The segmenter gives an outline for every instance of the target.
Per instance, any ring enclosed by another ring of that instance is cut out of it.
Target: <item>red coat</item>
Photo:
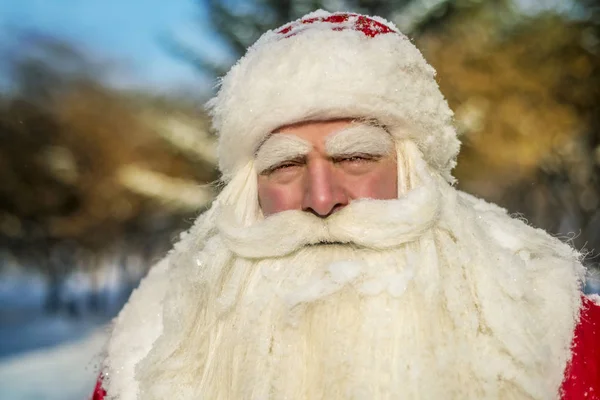
[[[579,324],[576,328],[572,348],[573,355],[570,364],[567,368],[562,388],[562,400],[600,400],[600,305],[593,302],[588,298],[584,296]]]
[[[600,400],[600,304],[596,304],[588,298],[584,297],[579,323],[575,331],[572,348],[573,356],[565,372],[565,380],[562,386],[562,400]],[[92,400],[104,400],[105,392],[101,386],[100,378],[96,385]]]

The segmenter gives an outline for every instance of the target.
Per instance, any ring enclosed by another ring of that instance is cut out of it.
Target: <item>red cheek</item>
[[[259,182],[259,202],[264,215],[267,216],[283,211],[301,208],[301,203],[299,199],[298,190],[300,190],[290,185],[280,185],[267,183],[261,185]]]
[[[345,187],[348,194],[351,199],[369,198],[374,199],[393,199],[397,198],[397,174],[393,168],[384,168],[365,175],[356,177],[350,176],[344,177],[345,181]]]

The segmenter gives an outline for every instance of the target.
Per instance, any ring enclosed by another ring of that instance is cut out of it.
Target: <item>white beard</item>
[[[579,287],[582,271],[576,252],[547,235],[507,216],[503,210],[459,192],[440,181],[432,180],[395,201],[358,200],[325,221],[301,212],[285,212],[246,228],[223,206],[210,217],[219,220],[217,229],[204,244],[190,234],[168,259],[169,267],[148,278],[159,291],[141,288],[118,319],[106,362],[108,399],[398,399],[557,399],[580,306]],[[164,295],[162,313],[143,303],[150,298],[159,305]],[[137,334],[146,339],[131,344]]]

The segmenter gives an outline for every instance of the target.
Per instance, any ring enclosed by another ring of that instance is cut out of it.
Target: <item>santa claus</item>
[[[152,269],[115,321],[95,398],[108,400],[207,399],[600,399],[600,303],[581,292],[584,271],[578,252],[544,232],[510,216],[501,208],[454,189],[452,173],[459,145],[450,110],[434,79],[435,72],[410,41],[386,20],[354,14],[317,12],[263,35],[223,79],[217,96],[210,102],[214,126],[219,135],[219,163],[225,185],[220,195],[164,260]]]

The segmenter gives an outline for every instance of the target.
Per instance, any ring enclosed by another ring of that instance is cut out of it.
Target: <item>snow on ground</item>
[[[82,339],[50,348],[32,351],[12,357],[0,359],[0,399],[21,400],[85,400],[91,397],[100,366],[103,348],[107,338],[107,328],[100,328]]]
[[[93,291],[86,276],[74,274],[64,285],[61,294],[64,307],[51,313],[44,306],[48,291],[47,283],[43,276],[29,272],[16,270],[0,273],[0,400],[87,400],[91,396],[100,366],[107,328],[111,320],[122,306],[132,287],[128,281],[121,282],[113,271],[117,268],[106,268],[107,280]]]
[[[45,305],[48,290],[46,281],[39,275],[19,271],[8,273],[0,274],[0,359],[35,350],[59,345],[68,341],[79,340],[98,328],[107,324],[119,311],[130,293],[131,286],[117,282],[92,292],[84,278],[75,274],[73,278],[68,280],[64,286],[61,294],[64,307],[49,313]]]

